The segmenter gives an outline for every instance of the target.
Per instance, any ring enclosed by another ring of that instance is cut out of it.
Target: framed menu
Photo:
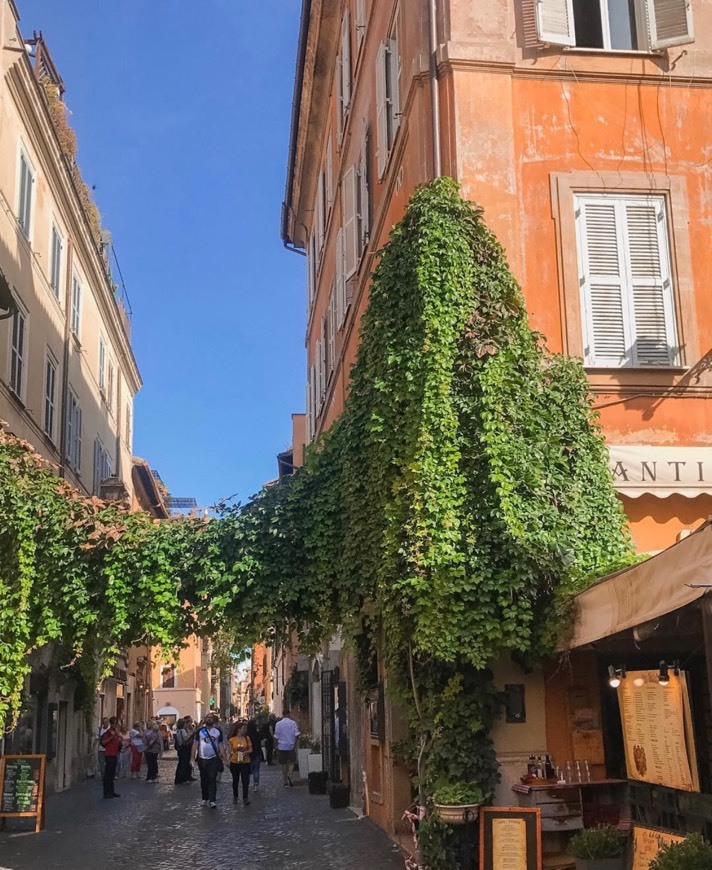
[[[690,709],[686,691],[685,674],[678,676],[670,672],[668,686],[659,685],[657,670],[629,672],[618,688],[618,697],[621,711],[627,774],[629,778],[685,791],[699,791]]]
[[[44,794],[46,755],[7,755],[0,758],[0,820],[7,818],[36,818],[35,832],[40,831],[43,825],[44,815]]]
[[[684,841],[685,837],[673,834],[658,828],[645,827],[633,823],[632,829],[633,843],[632,870],[649,870],[650,863],[656,858],[661,848],[665,845]]]
[[[539,808],[503,807],[482,807],[480,811],[480,870],[541,870],[542,865],[541,848],[541,813]]]

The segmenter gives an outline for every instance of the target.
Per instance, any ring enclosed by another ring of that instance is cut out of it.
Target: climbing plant
[[[543,337],[530,329],[521,292],[478,208],[463,200],[454,181],[443,177],[415,191],[403,220],[395,227],[375,270],[343,415],[308,449],[305,464],[293,476],[264,489],[244,505],[222,505],[218,519],[158,523],[73,494],[19,445],[5,437],[0,442],[0,702],[0,716],[16,702],[30,650],[59,638],[95,669],[123,644],[140,638],[170,646],[191,632],[227,632],[235,650],[260,639],[280,644],[297,635],[304,650],[312,649],[339,629],[366,676],[377,662],[407,717],[410,737],[398,747],[425,804],[436,788],[455,781],[476,782],[491,796],[499,774],[489,734],[500,708],[489,667],[501,655],[534,658],[553,648],[568,600],[594,577],[631,558],[632,546],[608,468],[605,443],[590,404],[585,373],[579,361],[548,353]],[[452,834],[427,821],[422,828],[425,860],[434,869],[452,866]]]

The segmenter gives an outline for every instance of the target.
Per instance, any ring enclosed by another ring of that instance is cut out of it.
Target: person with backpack
[[[162,745],[162,740],[158,724],[155,720],[151,720],[144,734],[144,754],[147,766],[147,771],[146,782],[155,783],[158,778],[158,756],[161,751]]]
[[[188,783],[193,781],[190,761],[192,744],[193,732],[187,727],[185,719],[180,719],[176,724],[176,730],[174,736],[174,744],[178,758],[175,776],[175,785]]]
[[[217,718],[212,714],[208,714],[205,718],[203,726],[197,729],[193,738],[192,759],[197,761],[200,774],[202,805],[215,809],[217,793],[217,779],[218,773],[224,771],[224,743],[221,731],[217,726]]]

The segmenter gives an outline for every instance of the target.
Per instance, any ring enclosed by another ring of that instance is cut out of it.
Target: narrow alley
[[[327,797],[308,794],[306,781],[296,781],[294,789],[283,788],[279,768],[263,766],[260,790],[251,796],[250,806],[233,805],[229,775],[223,775],[218,794],[218,810],[200,807],[199,783],[177,787],[173,783],[175,762],[170,758],[160,763],[160,781],[154,786],[142,780],[121,780],[116,783],[122,799],[111,801],[102,800],[100,783],[92,780],[48,800],[46,828],[40,835],[20,833],[21,827],[14,819],[0,835],[0,870],[121,870],[143,866],[158,870],[188,867],[192,870],[229,870],[324,868],[384,870],[403,867],[403,860],[390,840],[367,819],[359,819],[349,810],[331,810]]]

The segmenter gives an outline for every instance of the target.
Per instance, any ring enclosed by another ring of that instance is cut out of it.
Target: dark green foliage
[[[663,846],[659,854],[650,864],[650,870],[712,870],[712,845],[706,843],[699,834],[691,834],[682,843]]]
[[[627,844],[627,836],[613,826],[607,825],[603,825],[579,831],[569,842],[567,848],[568,853],[574,857],[580,859],[588,860],[616,858],[623,855]]]

